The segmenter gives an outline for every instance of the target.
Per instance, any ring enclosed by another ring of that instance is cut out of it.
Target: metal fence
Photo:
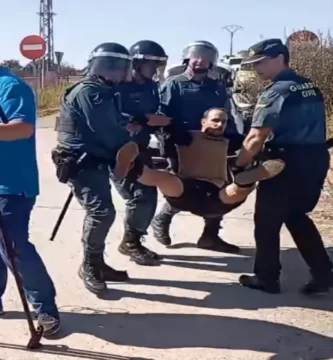
[[[49,74],[44,77],[44,87],[54,87],[59,86],[63,84],[68,84],[76,82],[80,80],[82,76],[59,76],[55,74]],[[36,88],[40,82],[40,79],[37,77],[30,77],[22,76],[22,77],[31,87]]]

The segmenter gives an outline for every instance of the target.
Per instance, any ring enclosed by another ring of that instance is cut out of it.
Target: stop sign
[[[46,42],[41,36],[35,35],[29,35],[22,40],[20,44],[20,51],[22,55],[26,58],[30,60],[35,60],[39,59],[45,55],[46,51]]]

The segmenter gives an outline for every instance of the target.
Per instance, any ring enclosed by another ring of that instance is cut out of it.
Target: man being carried
[[[193,140],[191,146],[178,146],[179,168],[177,175],[161,170],[152,169],[143,164],[138,156],[134,165],[127,176],[136,178],[140,183],[150,186],[157,186],[170,204],[181,211],[187,211],[198,216],[214,217],[228,213],[244,203],[248,196],[255,188],[255,183],[278,175],[284,168],[284,162],[280,160],[269,160],[240,172],[228,173],[227,168],[227,154],[229,141],[223,135],[227,122],[227,112],[221,108],[213,108],[206,111],[203,117],[201,131],[192,132]],[[133,159],[133,153],[138,153],[138,148],[135,143],[131,142],[124,145],[123,152],[129,154],[128,159]]]

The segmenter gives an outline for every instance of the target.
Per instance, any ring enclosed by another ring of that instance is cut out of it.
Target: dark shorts
[[[219,191],[222,189],[211,183],[206,181],[194,179],[182,179],[184,188],[184,192],[181,197],[176,198],[172,197],[165,197],[168,203],[173,207],[181,211],[191,212],[193,214],[202,217],[217,217],[228,213],[241,205],[243,202],[235,204],[223,204],[219,198]]]

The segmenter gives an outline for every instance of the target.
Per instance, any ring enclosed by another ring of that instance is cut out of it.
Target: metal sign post
[[[35,35],[29,35],[22,40],[20,44],[20,51],[23,56],[28,59],[32,61],[33,75],[37,80],[33,87],[35,95],[36,103],[36,108],[38,105],[38,90],[41,85],[41,79],[40,75],[43,70],[40,66],[41,64],[35,61],[40,59],[45,55],[46,51],[46,42],[41,36]]]
[[[55,57],[57,62],[58,74],[60,78],[61,70],[61,64],[64,54],[64,53],[59,51],[55,51]]]

